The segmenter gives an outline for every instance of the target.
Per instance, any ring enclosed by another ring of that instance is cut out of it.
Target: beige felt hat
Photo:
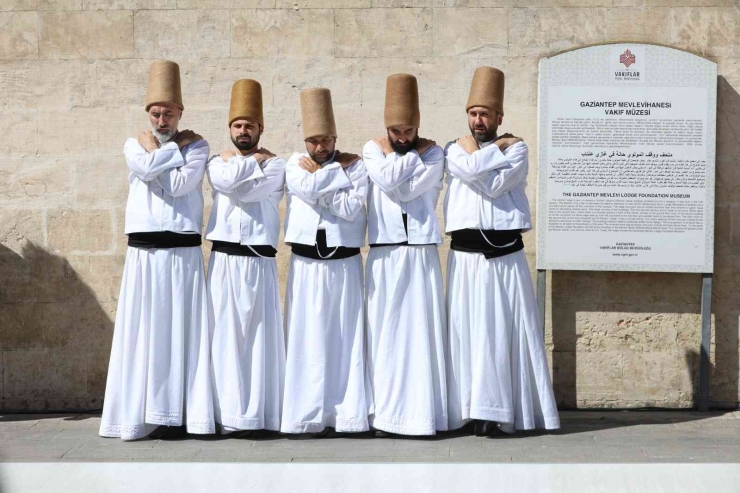
[[[468,100],[466,106],[466,112],[472,107],[479,106],[485,107],[498,112],[503,115],[504,89],[504,74],[501,70],[491,67],[483,66],[476,69],[472,81]]]
[[[416,77],[408,74],[395,74],[389,76],[386,81],[384,120],[386,128],[396,125],[409,125],[415,127],[420,127],[420,118],[418,84]]]
[[[177,63],[167,60],[156,60],[151,65],[149,75],[145,106],[147,112],[151,106],[158,103],[168,103],[176,106],[184,111],[184,106],[182,102],[181,85],[179,66]]]
[[[236,80],[232,87],[229,116],[229,127],[236,119],[246,119],[254,121],[264,128],[263,107],[261,86],[259,82],[249,79]]]
[[[336,125],[334,117],[330,90],[325,88],[311,88],[305,90],[300,93],[301,110],[304,139],[320,135],[326,135],[337,136]]]

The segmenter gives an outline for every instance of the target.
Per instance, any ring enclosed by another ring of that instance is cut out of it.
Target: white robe
[[[186,423],[188,433],[207,434],[215,432],[210,371],[210,360],[208,306],[203,259],[200,247],[189,247],[165,249],[143,249],[128,247],[119,298],[100,432],[101,436],[133,440],[146,436],[159,425],[178,426]]]
[[[366,270],[368,353],[367,365],[373,392],[374,409],[371,413],[370,423],[374,428],[388,432],[409,435],[431,435],[448,429],[447,398],[445,375],[445,344],[447,335],[441,267],[436,246],[391,246],[370,248]]]
[[[285,352],[282,316],[275,259],[232,255],[212,251],[209,264],[208,288],[213,309],[214,322],[212,326],[212,354],[215,419],[226,431],[264,429],[279,431],[285,368]]]
[[[364,362],[363,277],[361,255],[335,260],[315,260],[292,254],[290,263],[285,304],[287,335],[287,354],[285,388],[281,431],[285,433],[301,433],[320,432],[326,427],[333,427],[339,432],[360,432],[369,430],[367,415],[370,405],[370,394],[366,387]]]
[[[534,292],[526,259],[523,250],[488,261],[482,254],[451,251],[448,258],[448,284],[447,305],[449,317],[449,338],[448,377],[450,429],[460,428],[471,418],[498,422],[504,431],[525,430],[536,428],[559,429],[559,419],[551,383]]]

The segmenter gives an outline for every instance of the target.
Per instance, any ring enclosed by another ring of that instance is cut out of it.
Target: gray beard
[[[155,129],[153,129],[152,133],[159,142],[160,144],[164,144],[170,141],[174,138],[177,133],[177,129],[171,129],[164,132],[161,132]]]

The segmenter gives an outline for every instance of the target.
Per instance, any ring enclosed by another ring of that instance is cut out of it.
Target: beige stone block
[[[63,158],[44,158],[33,156],[13,158],[0,157],[0,203],[9,206],[16,204],[21,204],[25,207],[35,207],[40,208],[52,206],[66,206],[71,205],[72,192],[71,181],[72,176],[70,162]]]
[[[52,59],[93,59],[132,58],[134,54],[133,45],[133,14],[128,11],[86,11],[82,12],[50,12],[41,14],[40,23],[40,39],[39,54],[41,58]]]
[[[0,110],[31,109],[36,108],[38,104],[38,99],[35,89],[39,81],[39,76],[38,61],[0,61]]]
[[[4,253],[13,252],[21,255],[30,243],[43,246],[45,242],[44,239],[44,220],[42,211],[38,211],[18,209],[2,208],[0,211],[0,253]]]
[[[38,9],[39,0],[4,0],[0,5],[0,11],[27,11],[34,10]]]
[[[433,37],[433,13],[431,9],[400,9],[351,9],[335,11],[335,57],[413,57],[428,56],[432,55]]]
[[[149,10],[172,9],[177,8],[177,0],[85,0],[84,9],[87,10]]]
[[[469,129],[467,125],[467,119],[465,115],[464,110],[457,106],[436,106],[428,107],[426,106],[421,108],[422,120],[420,130],[420,135],[434,140],[440,147],[444,148],[447,143],[469,133]],[[382,109],[380,109],[380,117],[382,122]]]
[[[305,149],[305,145],[300,127],[301,123],[300,108],[296,104],[295,106],[286,108],[279,108],[271,107],[265,109],[265,117],[266,125],[270,125],[263,134],[260,142],[274,153],[287,159],[295,152],[300,149]],[[339,133],[344,132],[340,128]]]
[[[275,8],[275,0],[190,0],[178,0],[177,5],[177,9],[253,9],[258,8],[271,9]]]
[[[78,10],[82,10],[83,6],[83,0],[39,0],[38,5],[38,10],[43,11],[59,11]]]
[[[180,129],[192,129],[204,137],[209,143],[211,154],[219,153],[226,149],[233,148],[230,138],[229,129],[225,121],[228,110],[228,108],[214,110],[213,108],[208,110],[196,109],[188,112],[186,119],[181,120]]]
[[[29,111],[4,111],[0,118],[0,133],[3,137],[0,141],[0,155],[11,156],[23,156],[36,153],[38,149],[37,136],[37,110],[31,110]]]
[[[341,107],[334,110],[337,124],[338,138],[337,146],[340,150],[360,154],[365,143],[369,140],[376,137],[384,135],[386,133],[383,120],[383,112],[382,108],[373,108],[363,107],[359,108]],[[305,146],[301,145],[296,151],[304,152]]]
[[[38,32],[37,28],[38,20],[38,14],[35,12],[4,12],[0,14],[0,59],[37,59],[39,51]]]
[[[77,252],[110,252],[112,248],[112,219],[110,210],[81,210],[59,209],[48,211],[47,223],[49,248],[53,251],[62,252],[66,254]]]
[[[715,207],[715,253],[723,254],[727,254],[731,253],[732,237],[732,206],[728,205],[719,205]]]
[[[511,10],[509,21],[510,54],[517,56],[531,56],[538,57],[552,54],[565,50],[602,41],[607,37],[607,8],[516,8]]]
[[[658,6],[667,7],[714,7],[731,6],[737,3],[732,0],[643,0],[646,7]]]
[[[732,224],[729,253],[736,255],[740,255],[740,204],[737,204],[731,208],[731,216]]]
[[[286,64],[280,64],[276,67],[274,62],[266,59],[258,58],[247,59],[235,61],[230,59],[205,59],[188,65],[187,69],[181,73],[185,108],[211,109],[218,108],[223,109],[224,126],[228,123],[228,111],[232,85],[236,80],[247,78],[256,80],[262,85],[263,106],[269,105],[273,99],[272,91],[274,73]]]
[[[433,21],[434,25],[433,52],[435,56],[451,56],[508,55],[508,9],[434,9]]]
[[[362,59],[307,58],[298,59],[291,63],[280,64],[274,68],[273,90],[275,107],[300,107],[300,92],[305,89],[313,87],[326,87],[331,89],[333,106],[359,106],[362,95],[362,87],[361,78],[364,73]]]
[[[464,116],[464,107],[466,102],[473,73],[478,64],[476,60],[463,57],[390,58],[369,58],[362,60],[362,76],[361,85],[363,106],[367,105],[384,108],[386,79],[390,75],[396,73],[408,73],[417,77],[419,85],[420,105],[425,106],[457,106]],[[422,113],[422,121],[426,120]]]
[[[74,160],[74,206],[80,208],[90,208],[110,206],[122,206],[126,204],[129,187],[128,177],[129,173],[124,156],[119,157],[99,158],[82,158]]]
[[[134,16],[134,41],[136,58],[165,58],[178,60],[209,58],[229,58],[229,12],[225,10],[183,10],[179,11],[159,10],[137,11]],[[181,63],[181,71],[186,68]]]
[[[276,8],[281,9],[313,9],[317,8],[322,9],[362,8],[370,8],[373,0],[276,0]]]
[[[74,348],[64,350],[30,350],[4,351],[5,381],[4,398],[60,397],[78,397],[86,395],[86,356]]]
[[[150,64],[148,60],[114,60],[78,61],[72,62],[51,62],[41,68],[43,75],[54,73],[60,76],[66,75],[65,85],[59,89],[69,96],[69,103],[71,108],[121,108],[139,105],[143,113],[147,77]],[[69,67],[62,67],[66,63]],[[49,93],[54,93],[50,88]],[[45,108],[49,104],[45,102]]]
[[[536,106],[526,106],[507,104],[505,108],[505,113],[502,124],[499,128],[499,134],[506,133],[511,133],[523,139],[527,144],[530,170],[536,169],[538,148],[537,139],[538,134],[537,129],[537,123],[538,115]]]
[[[738,375],[740,367],[740,361],[737,350],[729,350],[716,353],[712,368],[710,379],[710,402],[718,406],[729,407],[736,408],[740,393],[740,385]]]
[[[248,58],[278,57],[299,58],[309,56],[319,57],[334,55],[334,26],[335,16],[332,10],[320,9],[298,10],[266,10],[252,9],[254,10],[233,11],[231,21],[231,57],[250,57]]]
[[[734,8],[677,8],[671,10],[672,30],[673,30],[672,45],[706,56],[727,56],[738,55],[738,43],[740,39],[738,31],[740,27],[738,10]]]
[[[3,322],[0,326],[0,349],[5,350],[30,349],[44,349],[41,328],[37,318],[39,306],[34,303],[0,303],[0,312]]]
[[[672,34],[671,25],[671,8],[648,8],[642,9],[620,8],[608,9],[607,17],[608,23],[608,39],[614,41],[639,41],[668,44]]]
[[[639,351],[637,352],[624,352],[624,399],[636,400],[651,403],[655,406],[663,406],[681,400],[681,394],[691,394],[693,377],[694,373],[698,367],[698,359],[683,351],[662,352],[658,351],[652,352]]]
[[[104,302],[114,302],[118,299],[125,259],[125,255],[97,255],[93,256],[85,255],[73,255],[68,257],[70,266],[74,273],[75,281],[85,288],[83,294],[78,296],[81,302],[98,304]],[[101,311],[102,315],[98,314],[95,320],[107,322],[108,314]]]
[[[68,111],[51,111],[43,113],[39,125],[38,137],[40,154],[58,156],[63,155],[90,156],[121,156],[124,142],[127,137],[127,112],[122,110],[94,109],[81,108]],[[140,110],[142,114],[146,117],[145,112]]]

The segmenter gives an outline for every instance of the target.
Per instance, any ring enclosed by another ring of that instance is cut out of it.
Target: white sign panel
[[[672,272],[713,272],[714,194],[717,68],[714,62],[679,50],[644,44],[614,44],[588,47],[541,60],[539,86],[539,144],[537,269],[659,271]]]

